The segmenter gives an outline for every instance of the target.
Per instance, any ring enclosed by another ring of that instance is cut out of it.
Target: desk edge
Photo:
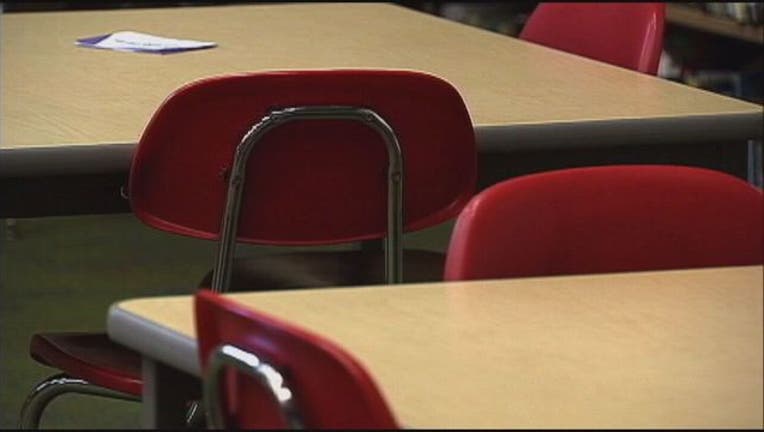
[[[618,119],[530,124],[498,125],[475,125],[475,132],[478,149],[481,153],[510,153],[520,151],[591,147],[625,146],[657,144],[671,144],[699,142],[761,139],[764,134],[764,125],[761,120],[762,112],[742,112],[737,113],[639,119]],[[136,143],[112,143],[108,144],[48,146],[19,148],[0,148],[0,177],[27,177],[45,175],[92,174],[112,172],[128,172]]]
[[[144,356],[160,362],[195,376],[200,376],[201,372],[197,351],[197,344],[195,340],[172,330],[155,322],[144,319],[120,308],[118,304],[114,304],[109,309],[107,317],[107,333],[112,340],[139,352]],[[146,337],[146,334],[152,334],[152,338]]]
[[[746,112],[721,115],[700,115],[684,117],[667,117],[644,119],[620,119],[530,124],[518,124],[510,126],[484,126],[476,128],[476,139],[481,152],[492,153],[508,153],[519,151],[561,149],[570,148],[676,144],[698,142],[747,140],[752,139],[761,139],[764,134],[764,126],[761,120],[762,112]]]

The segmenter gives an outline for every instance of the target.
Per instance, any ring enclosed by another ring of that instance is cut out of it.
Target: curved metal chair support
[[[257,383],[267,389],[269,394],[273,396],[273,400],[279,405],[281,412],[291,429],[303,429],[303,423],[295,402],[292,391],[284,385],[283,378],[281,374],[268,364],[262,361],[255,355],[229,344],[225,344],[218,347],[210,353],[209,365],[205,375],[203,391],[203,402],[207,410],[207,427],[215,429],[225,429],[225,424],[220,402],[220,384],[222,372],[226,366],[231,367],[256,379]]]
[[[126,400],[136,401],[140,401],[140,397],[112,390],[92,384],[84,380],[70,377],[65,374],[58,374],[50,377],[39,383],[25,401],[21,411],[19,426],[20,429],[39,429],[40,419],[43,411],[50,402],[58,396],[67,393],[72,393],[87,394]]]
[[[264,117],[247,132],[237,147],[229,180],[225,209],[222,219],[219,248],[211,288],[213,292],[226,292],[231,278],[231,269],[235,248],[239,214],[243,190],[246,167],[250,153],[255,144],[270,130],[280,125],[297,120],[327,120],[331,119],[352,120],[365,123],[375,130],[384,138],[388,154],[388,176],[387,231],[385,253],[385,274],[387,283],[402,283],[402,242],[403,220],[403,159],[401,149],[395,133],[389,124],[374,111],[366,108],[343,106],[310,106],[285,108],[270,113]]]

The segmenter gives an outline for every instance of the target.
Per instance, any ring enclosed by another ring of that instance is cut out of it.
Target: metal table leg
[[[764,184],[763,178],[762,157],[762,140],[749,140],[748,143],[747,166],[748,164],[747,177],[749,183],[761,188]]]
[[[201,394],[201,385],[199,379],[181,371],[177,370],[151,359],[143,357],[142,372],[144,382],[142,406],[142,423],[144,428],[151,429],[178,429],[186,426],[188,406],[190,401],[199,399]]]

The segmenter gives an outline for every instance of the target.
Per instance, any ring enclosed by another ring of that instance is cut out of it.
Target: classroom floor
[[[107,310],[110,304],[121,299],[145,296],[193,293],[197,281],[209,268],[215,253],[215,245],[209,242],[175,236],[146,227],[130,214],[19,219],[12,230],[7,229],[5,220],[0,220],[0,332],[0,429],[16,428],[21,405],[33,386],[56,371],[36,363],[28,356],[28,343],[33,333],[44,331],[104,331]],[[134,402],[113,400],[98,397],[69,394],[55,399],[44,413],[40,428],[75,429],[140,428],[140,405]],[[445,250],[452,225],[448,222],[438,227],[406,236],[405,246],[434,250]],[[275,252],[272,248],[256,247],[242,247],[239,254],[250,255]]]

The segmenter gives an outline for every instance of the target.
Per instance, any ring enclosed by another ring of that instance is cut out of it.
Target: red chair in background
[[[662,50],[665,13],[665,3],[540,3],[528,19],[519,37],[524,40],[648,74],[656,75]]]
[[[474,197],[457,220],[449,246],[445,274],[445,280],[461,280],[674,269],[684,268],[762,264],[762,225],[764,221],[762,192],[744,181],[724,173],[694,167],[645,165],[576,168],[522,176],[494,185]]]
[[[202,290],[195,297],[196,326],[200,359],[204,376],[204,404],[208,411],[208,426],[218,429],[229,428],[254,428],[363,429],[392,429],[398,426],[389,408],[369,374],[351,355],[330,341],[270,316],[244,307],[211,291]]]
[[[132,210],[144,223],[167,232],[220,242],[217,263],[200,285],[218,292],[229,290],[263,290],[441,280],[445,254],[402,249],[402,232],[428,228],[455,217],[475,192],[476,152],[471,120],[460,94],[449,83],[427,74],[409,71],[327,70],[256,73],[208,78],[183,86],[164,101],[143,132],[131,166],[129,189]],[[43,409],[52,398],[69,391],[138,400],[142,390],[140,356],[109,340],[105,334],[69,333],[38,333],[33,338],[29,348],[33,359],[64,372],[40,383],[22,408],[21,427],[37,428]],[[324,245],[384,238],[385,250],[289,253],[234,261],[236,241],[274,245]]]

